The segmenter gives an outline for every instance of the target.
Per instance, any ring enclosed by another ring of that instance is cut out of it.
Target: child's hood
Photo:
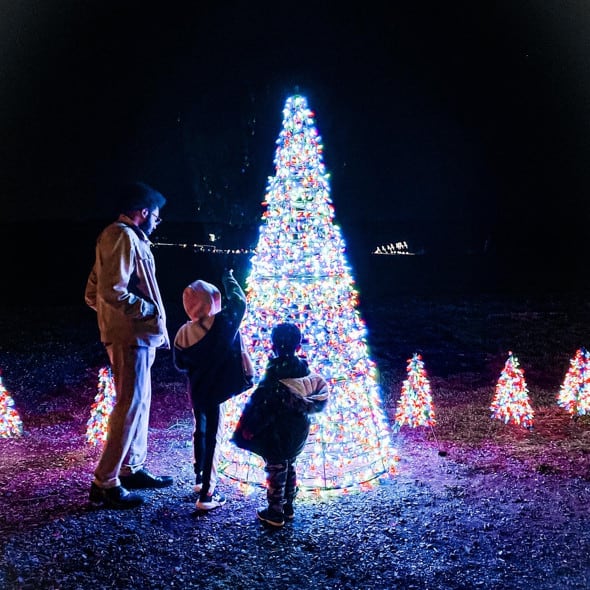
[[[280,380],[292,393],[301,398],[311,401],[320,401],[327,400],[328,396],[328,386],[324,378],[318,374],[313,372],[306,376],[294,378],[284,378]]]
[[[183,292],[183,304],[185,311],[191,320],[198,321],[217,314],[221,309],[221,294],[218,288],[214,285],[203,280],[196,280],[187,286]]]

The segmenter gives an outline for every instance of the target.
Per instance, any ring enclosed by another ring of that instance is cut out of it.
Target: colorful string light
[[[93,445],[103,444],[107,437],[108,423],[109,417],[115,404],[116,394],[112,372],[110,367],[103,367],[99,370],[98,379],[98,390],[91,408],[90,417],[87,423],[86,436],[87,442]]]
[[[4,386],[1,371],[0,372],[0,438],[8,438],[21,436],[23,432],[23,424],[18,412],[16,411],[14,401]]]
[[[570,361],[570,365],[560,389],[557,398],[557,404],[571,414],[580,416],[590,414],[590,353],[583,347],[576,351],[575,355]]]
[[[403,383],[400,399],[396,408],[395,418],[395,422],[398,427],[405,425],[412,427],[425,426],[434,426],[436,422],[430,383],[424,366],[424,362],[420,354],[414,353],[412,357],[408,360],[407,371],[407,378]]]
[[[524,376],[524,372],[520,367],[517,359],[510,350],[509,355],[495,388],[495,394],[490,407],[492,417],[501,420],[506,424],[511,423],[532,429],[533,425],[534,413],[529,400],[528,389]]]

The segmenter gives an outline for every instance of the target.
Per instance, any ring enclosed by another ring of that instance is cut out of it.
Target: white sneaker
[[[199,499],[196,504],[196,509],[208,511],[222,506],[226,503],[226,498],[221,493],[215,492],[207,496],[205,500]]]

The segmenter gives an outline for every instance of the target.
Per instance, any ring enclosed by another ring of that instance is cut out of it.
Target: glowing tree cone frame
[[[534,414],[530,404],[527,385],[524,376],[524,372],[519,366],[517,359],[510,350],[509,355],[495,388],[495,394],[490,407],[492,417],[501,420],[506,424],[511,423],[532,429]]]
[[[115,403],[116,395],[113,377],[110,367],[104,367],[99,370],[98,381],[98,391],[91,406],[90,417],[87,423],[86,438],[89,443],[93,445],[103,444],[106,439],[108,426],[108,420]]]
[[[408,362],[407,371],[408,377],[403,383],[400,399],[397,406],[395,416],[395,422],[398,428],[404,425],[412,427],[425,426],[434,426],[436,422],[430,385],[421,355],[416,352]]]
[[[312,415],[312,427],[305,447],[297,461],[298,485],[301,490],[338,491],[369,488],[381,479],[395,473],[398,456],[391,444],[390,432],[377,382],[376,366],[369,357],[366,339],[366,327],[357,310],[358,297],[345,256],[345,244],[339,227],[333,223],[334,211],[330,197],[329,176],[324,170],[321,141],[314,123],[314,115],[303,96],[297,95],[287,99],[283,112],[283,126],[278,139],[275,157],[275,176],[269,178],[258,242],[246,282],[248,312],[242,324],[242,333],[260,379],[270,356],[270,334],[273,327],[282,321],[290,321],[300,326],[304,339],[302,350],[312,369],[324,376],[330,385],[330,398],[323,413]],[[265,477],[262,458],[237,448],[229,441],[249,391],[225,403],[226,427],[222,445],[220,472],[241,484],[245,492],[251,491],[253,485],[264,485]]]
[[[4,386],[1,371],[0,373],[0,438],[8,438],[21,436],[23,431],[23,426],[22,421],[17,411],[14,407],[14,401]]]
[[[590,353],[583,347],[578,349],[574,357],[570,361],[570,366],[558,393],[557,400],[557,404],[571,414],[580,416],[590,414]]]

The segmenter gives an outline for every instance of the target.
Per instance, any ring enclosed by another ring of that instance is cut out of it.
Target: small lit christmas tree
[[[86,439],[90,444],[94,445],[103,444],[107,437],[108,421],[116,400],[116,394],[112,372],[110,367],[103,367],[99,370],[98,379],[98,390],[91,408],[90,417],[87,422]]]
[[[405,425],[412,427],[423,426],[434,426],[436,422],[430,385],[421,354],[416,353],[408,360],[407,373],[407,379],[403,382],[401,394],[396,410],[395,417],[395,422],[398,427]]]
[[[366,327],[357,309],[358,297],[345,256],[345,245],[339,226],[334,224],[334,210],[330,197],[329,176],[324,169],[321,139],[315,126],[314,115],[303,96],[296,95],[287,99],[283,112],[284,117],[275,155],[275,175],[269,178],[258,242],[246,282],[248,313],[241,327],[258,375],[263,375],[270,353],[270,335],[273,327],[282,321],[291,321],[300,327],[304,337],[303,352],[313,370],[323,375],[330,384],[330,399],[324,412],[313,416],[312,428],[306,445],[298,460],[298,486],[303,490],[321,492],[363,489],[394,473],[398,456],[391,444],[389,427],[382,406],[375,364],[369,357],[366,339]],[[263,461],[257,456],[237,448],[229,440],[248,395],[244,393],[226,402],[226,431],[222,445],[221,473],[241,484],[244,491],[251,491],[253,485],[264,485]]]
[[[570,365],[559,391],[557,399],[557,404],[571,414],[580,416],[590,414],[590,353],[583,347],[578,349],[574,357],[570,361]]]
[[[6,389],[3,383],[2,373],[0,370],[0,438],[8,438],[22,436],[23,428],[22,420],[14,406],[14,401]]]
[[[511,423],[532,429],[534,414],[530,404],[527,385],[524,376],[524,372],[519,366],[517,359],[510,350],[509,355],[495,388],[495,394],[490,407],[492,417],[501,420],[506,424]]]

